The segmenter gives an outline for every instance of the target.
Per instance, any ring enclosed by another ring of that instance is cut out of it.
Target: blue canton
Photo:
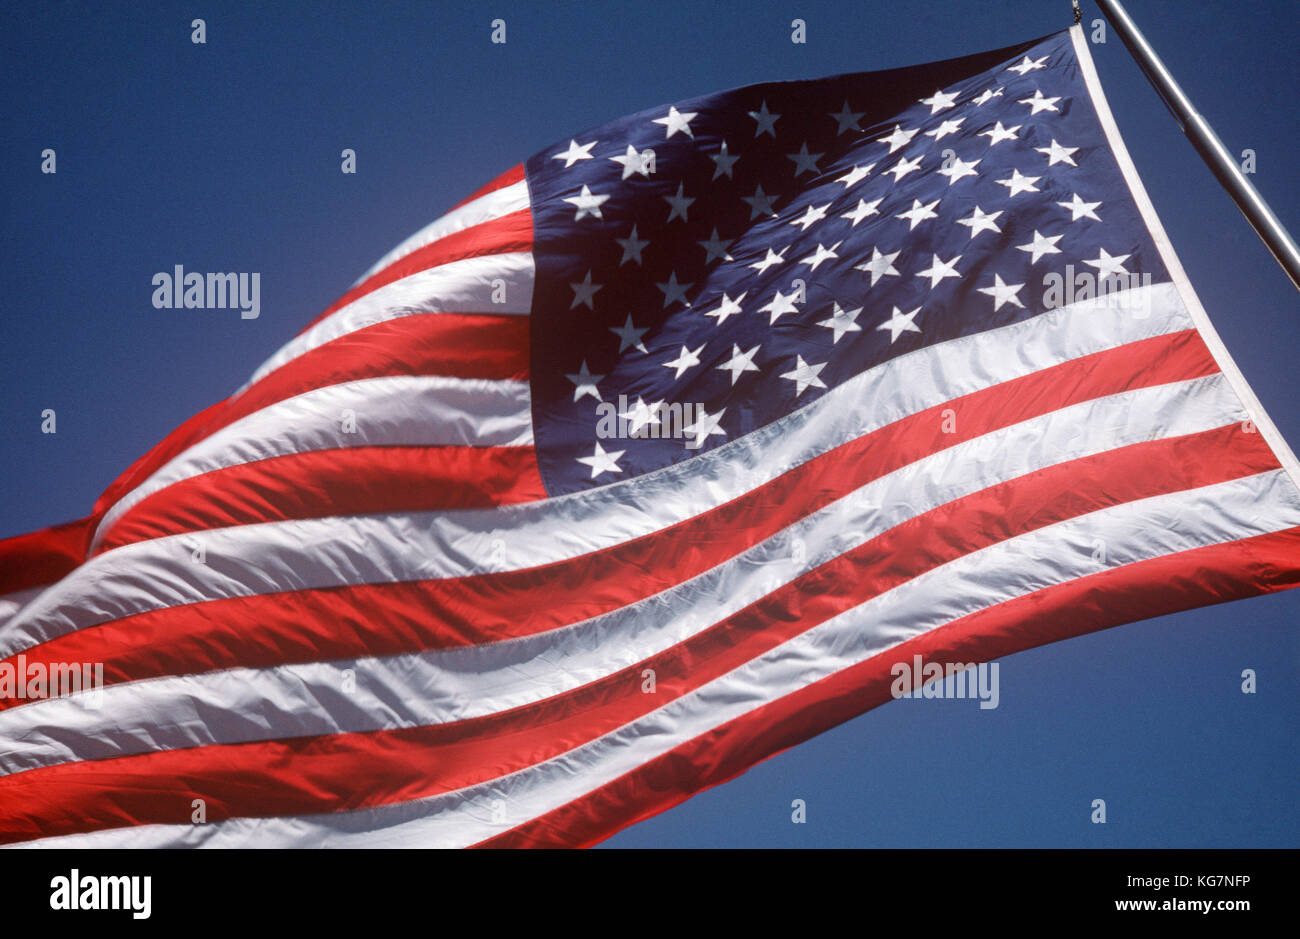
[[[534,219],[536,271],[531,344],[534,433],[543,480],[552,496],[625,480],[721,446],[814,400],[853,376],[906,352],[1042,314],[1051,306],[1048,275],[1148,275],[1156,283],[1170,279],[1107,145],[1067,32],[1003,50],[905,69],[751,86],[648,110],[583,132],[528,159],[526,171]],[[619,437],[600,425],[613,411],[621,418]],[[683,405],[681,428],[664,419],[672,404]]]

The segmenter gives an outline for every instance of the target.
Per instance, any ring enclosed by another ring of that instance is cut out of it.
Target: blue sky
[[[0,140],[0,362],[3,366],[0,537],[82,516],[117,473],[177,424],[235,389],[264,359],[388,249],[498,173],[569,133],[642,108],[740,84],[909,65],[1007,45],[1068,26],[1069,0],[545,4],[413,3],[246,6],[209,3],[6,6],[0,18],[5,135]],[[837,728],[606,842],[611,846],[1170,847],[1300,846],[1296,793],[1300,772],[1300,591],[1128,625],[1002,659],[1000,707],[981,711],[973,701],[896,701]],[[1287,439],[1300,445],[1293,352],[1300,333],[1300,298],[1184,138],[1115,36],[1092,49],[1123,135],[1185,266],[1232,353]],[[1300,131],[1295,109],[1300,31],[1292,3],[1131,0],[1130,11],[1232,152],[1256,151],[1256,185],[1290,229],[1300,231],[1300,191],[1294,184]],[[150,276],[178,264],[193,270],[262,272],[262,316],[249,322],[230,311],[153,309]],[[189,43],[192,17],[207,19],[207,45]],[[1257,669],[1259,693],[1240,694],[1241,669]],[[358,174],[339,173],[339,151],[357,150]],[[1108,824],[1088,822],[1093,798],[1107,800]],[[58,434],[40,434],[42,409],[58,411]],[[489,22],[507,20],[508,43],[490,44]],[[39,173],[40,152],[57,150],[57,175]],[[790,21],[807,21],[807,44],[790,43]],[[791,824],[791,800],[807,802],[808,823]],[[1085,25],[1101,14],[1085,2]]]

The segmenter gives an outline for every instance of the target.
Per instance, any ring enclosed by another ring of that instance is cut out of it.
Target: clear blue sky
[[[258,364],[387,250],[497,173],[573,131],[649,106],[744,83],[909,65],[1003,46],[1069,25],[1069,0],[884,0],[703,3],[378,3],[241,6],[207,1],[199,4],[7,5],[0,16],[4,134],[0,139],[0,362],[1,366],[0,537],[82,516],[115,475],[181,421],[237,388]],[[897,701],[868,713],[606,842],[612,846],[1175,847],[1299,846],[1300,591],[1110,629],[1001,660],[1001,706],[981,712],[972,701]],[[1241,367],[1292,446],[1300,445],[1294,358],[1300,334],[1300,298],[1198,158],[1113,34],[1093,52],[1121,129],[1191,279]],[[1258,187],[1292,231],[1300,230],[1297,22],[1294,1],[1130,0],[1130,11],[1232,151],[1256,150]],[[262,317],[247,322],[231,311],[153,310],[150,277],[177,264],[193,270],[262,272]],[[507,19],[508,44],[489,44],[489,21]],[[189,20],[207,19],[207,45],[189,43]],[[339,151],[357,150],[358,175],[339,173]],[[1107,800],[1108,824],[1089,824],[1091,799]],[[1257,669],[1259,694],[1241,695],[1239,673]],[[58,411],[58,435],[39,433],[43,408]],[[58,175],[39,173],[40,152],[57,150]],[[807,45],[789,42],[792,18],[807,21]],[[808,824],[791,824],[790,802],[806,800]],[[1085,24],[1100,14],[1085,2]]]

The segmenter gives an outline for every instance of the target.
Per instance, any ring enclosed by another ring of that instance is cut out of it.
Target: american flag
[[[649,110],[562,138],[400,244],[230,396],[181,426],[116,480],[84,520],[0,543],[0,840],[58,846],[573,846],[590,844],[887,700],[896,663],[974,663],[1141,618],[1291,587],[1300,573],[1300,470],[1213,331],[1127,158],[1079,28],[997,51],[911,68],[745,87]],[[92,689],[52,694],[78,662],[103,668]]]

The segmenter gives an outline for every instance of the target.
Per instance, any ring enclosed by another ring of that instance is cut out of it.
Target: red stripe
[[[182,424],[132,465],[97,501],[94,514],[97,518],[156,471],[191,446],[237,420],[277,402],[322,387],[366,378],[405,375],[527,380],[529,356],[529,317],[475,314],[421,314],[402,317],[368,326],[315,348],[281,367],[239,394],[214,405]]]
[[[206,801],[209,820],[303,814],[385,804],[459,789],[526,768],[602,736],[740,666],[813,627],[942,564],[1008,538],[1104,508],[1173,491],[1196,488],[1278,467],[1276,459],[1261,438],[1235,424],[1205,433],[1147,442],[1052,466],[994,486],[923,513],[799,577],[755,603],[664,652],[576,690],[516,709],[452,723],[364,733],[349,733],[172,750],[36,769],[0,777],[1,800],[0,831],[51,835],[136,824],[175,823],[187,818],[191,799]],[[159,800],[154,792],[122,782],[146,777],[180,801]],[[640,671],[650,665],[656,669],[656,695],[641,694]],[[356,792],[352,782],[363,774],[372,784],[365,793]],[[1023,641],[1023,633],[1012,630],[1012,641]]]
[[[54,583],[82,562],[93,530],[93,518],[86,518],[0,540],[0,596]]]
[[[341,308],[380,288],[403,278],[441,265],[468,258],[506,253],[531,251],[533,244],[532,217],[527,208],[444,236],[403,256],[348,291],[299,331],[299,336]]]
[[[436,313],[407,315],[359,329],[311,350],[289,362],[230,400],[226,423],[293,396],[322,387],[368,378],[405,375],[498,380],[527,380],[529,373],[529,317],[505,315]]]
[[[219,599],[140,613],[58,637],[25,652],[29,660],[104,662],[107,682],[242,666],[255,667],[365,655],[384,655],[487,642],[540,633],[628,605],[707,570],[863,484],[949,446],[1072,404],[1132,389],[1211,374],[1217,369],[1196,332],[1189,330],[1089,355],[938,405],[845,444],[724,505],[667,528],[585,556],[523,570],[417,582],[354,585]],[[948,408],[959,414],[955,433],[943,433]],[[1134,361],[1146,364],[1140,376],[1134,376]]]
[[[345,515],[479,508],[546,498],[533,447],[399,447],[367,446],[290,454],[216,470],[171,485],[143,499],[117,520],[99,550],[172,534],[244,524]]]
[[[495,848],[590,846],[637,822],[667,810],[699,792],[729,781],[758,763],[890,700],[894,664],[921,655],[925,663],[986,662],[1045,644],[1152,617],[1293,588],[1300,584],[1300,531],[1300,527],[1138,562],[1066,582],[973,613],[745,714],[676,747],[586,795],[475,846]]]

